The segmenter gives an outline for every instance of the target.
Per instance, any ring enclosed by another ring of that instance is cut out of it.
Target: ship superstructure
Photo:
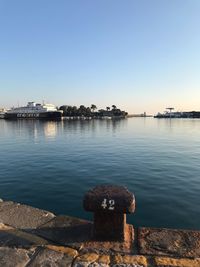
[[[57,108],[52,104],[40,104],[33,102],[28,102],[27,106],[22,107],[12,108],[5,113],[5,119],[58,119],[62,117],[62,111],[57,110]]]

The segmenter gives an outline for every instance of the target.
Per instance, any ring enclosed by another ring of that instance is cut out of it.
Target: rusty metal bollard
[[[83,201],[84,210],[94,212],[94,217],[93,238],[97,240],[112,241],[125,241],[126,221],[126,213],[133,213],[135,209],[135,199],[133,194],[129,192],[126,188],[122,186],[108,185],[100,185],[89,191],[86,194]]]

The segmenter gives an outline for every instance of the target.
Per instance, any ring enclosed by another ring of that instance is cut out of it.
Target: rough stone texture
[[[200,267],[200,259],[178,259],[166,257],[155,257],[155,266],[158,267],[190,267]]]
[[[11,201],[0,201],[0,212],[1,212],[6,209],[13,206],[14,204],[15,206],[15,203]]]
[[[110,255],[100,255],[98,259],[98,263],[101,264],[109,265],[110,263]]]
[[[200,267],[200,231],[162,229],[140,228],[138,232],[138,237],[134,245],[139,245],[139,249],[133,246],[134,234],[132,225],[126,225],[126,231],[125,242],[107,241],[99,241],[92,239],[92,223],[88,221],[66,216],[56,216],[47,212],[11,202],[0,202],[0,267],[62,267],[66,266],[79,267],[179,267]],[[13,227],[19,225],[19,229]]]
[[[58,267],[56,266],[63,267],[71,267],[74,257],[65,253],[60,252],[46,248],[42,248],[39,252],[30,263],[28,266],[29,267]]]
[[[116,253],[117,252],[133,254],[135,250],[133,241],[134,239],[134,234],[133,227],[130,225],[126,225],[125,237],[125,241],[124,242],[112,241],[98,241],[92,240],[85,242],[82,243],[82,247],[81,251],[85,252],[90,251],[96,251],[112,255]]]
[[[141,228],[139,230],[139,251],[141,254],[154,255],[167,255],[177,257],[200,257],[200,232],[198,231],[181,230],[165,229],[166,228],[161,229]]]
[[[128,191],[128,189],[122,186],[110,185],[99,185],[101,186],[97,186],[93,189],[87,192],[84,198],[83,203],[85,210],[95,212],[105,210],[112,213],[113,211],[118,213],[133,213],[135,209],[135,199],[133,194]],[[107,207],[103,208],[102,203],[106,198],[106,203]],[[110,200],[114,200],[114,205],[113,205],[109,202]]]
[[[25,267],[26,265],[30,260],[30,258],[33,254],[35,250],[36,249],[29,250],[12,248],[2,247],[0,247],[0,266],[3,267]]]
[[[0,223],[2,223],[21,229],[27,229],[27,230],[35,228],[47,222],[53,218],[55,217],[55,215],[49,212],[35,208],[29,206],[11,202],[0,202]]]
[[[113,258],[113,264],[116,265],[116,264],[119,265],[123,265],[142,267],[147,267],[148,265],[146,257],[138,255],[130,256],[132,255],[125,255],[123,256],[119,254],[116,254]]]
[[[97,265],[96,262],[98,260],[99,256],[97,253],[88,253],[84,254],[76,258],[74,262],[74,267],[86,267],[90,265],[95,265],[93,266]]]
[[[13,227],[6,225],[2,223],[0,223],[0,231],[4,230],[8,230],[15,229]]]
[[[75,258],[78,254],[77,250],[67,247],[62,246],[48,245],[47,244],[46,248],[59,252],[64,253],[74,258],[74,256]]]
[[[54,219],[43,225],[37,229],[36,229],[31,232],[42,237],[49,240],[53,241],[58,244],[71,247],[77,249],[83,248],[82,247],[84,242],[89,241],[91,238],[91,232],[92,226],[91,222],[84,220],[79,219],[66,216],[58,216],[54,218]]]
[[[35,246],[43,245],[48,244],[48,241],[45,240],[39,237],[22,231],[17,229],[15,229],[9,226],[7,226],[1,223],[0,226],[0,246],[15,247],[28,248],[34,245]]]

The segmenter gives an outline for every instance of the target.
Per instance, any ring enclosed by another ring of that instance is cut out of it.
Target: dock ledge
[[[150,267],[200,267],[200,231],[160,228],[139,227],[137,229],[130,225],[123,224],[125,233],[124,240],[104,240],[93,238],[92,234],[95,227],[95,222],[93,222],[63,215],[56,215],[50,212],[22,204],[9,201],[0,200],[0,266],[5,267],[12,267],[61,266],[87,267],[98,266],[106,267],[111,266]],[[129,206],[129,211],[133,212],[134,208],[130,201],[130,196],[128,194],[127,198],[129,202],[124,202],[116,208],[118,213],[122,207]],[[94,209],[99,215],[99,211],[96,211],[96,202],[91,205],[86,202],[87,209],[91,211]],[[88,201],[98,190],[87,193],[84,201]],[[114,202],[109,202],[113,206]],[[106,204],[105,198],[103,203]],[[111,194],[112,197],[116,196]]]

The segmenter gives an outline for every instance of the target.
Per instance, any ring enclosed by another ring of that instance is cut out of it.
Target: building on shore
[[[153,117],[156,118],[200,118],[200,111],[194,111],[184,112],[186,111],[180,112],[179,111],[171,112],[166,111],[163,113],[156,113],[158,114]]]

